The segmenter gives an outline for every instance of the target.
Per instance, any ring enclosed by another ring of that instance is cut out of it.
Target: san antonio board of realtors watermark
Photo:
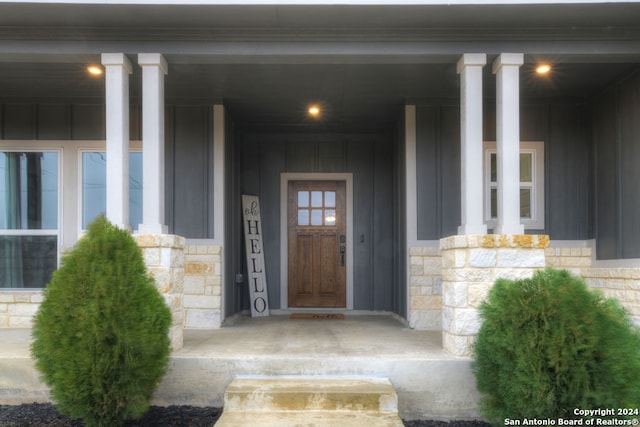
[[[575,408],[573,412],[574,418],[548,418],[544,419],[534,418],[515,419],[507,418],[503,421],[505,426],[639,426],[640,408],[627,408],[585,409]]]

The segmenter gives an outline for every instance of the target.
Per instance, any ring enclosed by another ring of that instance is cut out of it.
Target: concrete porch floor
[[[471,368],[471,359],[456,357],[442,350],[440,332],[412,330],[390,315],[378,314],[346,314],[346,320],[289,319],[288,315],[273,315],[267,318],[235,317],[218,330],[185,330],[184,347],[172,355],[168,372],[156,393],[153,403],[157,405],[181,404],[222,407],[225,387],[236,377],[245,376],[388,377],[398,393],[398,409],[403,419],[479,419],[478,404],[479,398]],[[29,355],[30,329],[0,329],[0,404],[13,404],[47,400],[47,388],[40,382]]]

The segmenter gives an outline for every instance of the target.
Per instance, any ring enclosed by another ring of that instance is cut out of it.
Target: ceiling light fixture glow
[[[103,74],[103,70],[100,66],[92,65],[87,67],[87,70],[91,75],[98,76]]]
[[[315,117],[319,116],[320,112],[320,108],[317,105],[313,105],[309,107],[308,112],[311,116]]]
[[[536,67],[536,73],[539,74],[548,74],[551,70],[551,66],[548,64],[542,64]]]

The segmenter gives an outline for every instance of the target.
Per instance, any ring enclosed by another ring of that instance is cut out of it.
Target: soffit
[[[86,76],[86,64],[100,62],[100,52],[125,52],[135,64],[137,52],[162,52],[169,62],[165,96],[174,103],[207,103],[224,101],[242,126],[307,127],[311,125],[303,113],[308,102],[323,102],[327,112],[321,125],[333,129],[385,129],[398,118],[404,101],[438,99],[456,107],[460,82],[454,66],[462,52],[487,52],[489,64],[499,52],[524,52],[526,65],[521,68],[522,96],[581,99],[601,92],[606,86],[637,69],[640,62],[640,3],[575,5],[355,6],[181,6],[42,4],[0,4],[0,102],[32,99],[44,102],[104,102],[104,81]],[[532,66],[540,59],[554,63],[554,75],[545,80],[533,78]],[[484,69],[484,91],[490,98],[496,90],[490,64]],[[135,66],[131,81],[131,95],[140,98],[140,69]]]

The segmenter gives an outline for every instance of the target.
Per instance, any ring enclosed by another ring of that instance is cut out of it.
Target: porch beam
[[[142,118],[143,152],[143,222],[138,229],[139,233],[156,234],[166,234],[168,230],[165,220],[165,169],[164,98],[164,77],[168,71],[167,63],[163,55],[156,53],[139,53],[138,62],[142,69]]]
[[[457,63],[457,70],[461,80],[461,224],[458,228],[458,234],[462,235],[475,234],[486,234],[487,227],[483,220],[483,161],[482,110],[483,106],[482,91],[482,70],[486,62],[486,54],[473,53],[463,55]]]
[[[108,220],[120,228],[129,229],[129,112],[129,76],[132,72],[131,61],[122,53],[102,53],[101,61],[105,68],[105,75],[106,127],[106,155],[107,159],[106,178],[106,215]]]
[[[502,53],[493,61],[493,72],[496,76],[497,97],[496,126],[497,139],[496,143],[497,161],[497,219],[496,234],[524,234],[524,227],[520,222],[520,177],[519,162],[520,136],[519,117],[519,69],[523,62],[523,53]]]

